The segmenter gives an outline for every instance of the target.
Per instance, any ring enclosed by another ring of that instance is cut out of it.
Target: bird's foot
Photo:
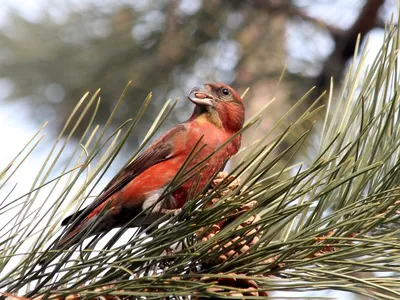
[[[183,209],[180,208],[176,209],[161,209],[160,213],[161,212],[164,215],[169,214],[173,214],[171,215],[175,216],[179,215],[182,210]]]

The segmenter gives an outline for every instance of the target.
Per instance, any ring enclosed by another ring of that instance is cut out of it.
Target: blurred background
[[[120,124],[136,112],[149,92],[153,92],[154,100],[129,145],[135,147],[165,101],[179,96],[181,100],[168,122],[185,121],[193,107],[184,97],[193,86],[210,81],[220,81],[230,84],[241,93],[249,86],[251,91],[246,97],[247,115],[251,116],[276,95],[277,100],[266,117],[264,129],[269,127],[312,86],[318,87],[305,105],[310,105],[327,86],[332,75],[338,84],[348,61],[352,58],[357,34],[361,32],[363,41],[370,35],[372,47],[383,35],[384,23],[390,21],[391,15],[397,11],[395,0],[209,0],[161,0],[157,1],[141,0],[84,0],[1,0],[0,21],[0,95],[1,137],[4,141],[5,131],[24,132],[30,127],[37,128],[45,121],[51,121],[51,134],[56,134],[76,103],[85,92],[101,88],[102,104],[97,118],[100,125],[106,119],[128,81],[132,80],[132,86],[114,125]],[[287,70],[281,84],[277,87],[278,80],[285,66]]]
[[[112,127],[116,127],[129,118],[135,115],[149,92],[153,92],[153,101],[124,149],[126,156],[116,164],[117,169],[135,149],[166,100],[180,98],[179,103],[161,130],[188,118],[194,106],[185,97],[193,86],[210,81],[220,81],[230,84],[242,94],[249,86],[250,91],[245,98],[248,119],[273,98],[277,99],[266,112],[259,134],[265,134],[312,86],[317,87],[296,114],[303,112],[329,85],[329,78],[333,75],[337,88],[354,52],[356,37],[360,32],[363,46],[368,36],[371,60],[379,49],[384,33],[384,26],[397,12],[396,0],[162,0],[155,1],[145,0],[0,0],[0,139],[3,143],[0,167],[6,165],[45,121],[51,122],[46,132],[49,137],[44,142],[52,142],[69,116],[73,108],[86,91],[94,92],[101,87],[102,101],[95,124],[104,124],[128,81],[132,79],[132,85]],[[286,67],[284,78],[278,86],[279,78]],[[83,130],[76,130],[75,137],[80,137]]]
[[[329,85],[329,79],[332,75],[338,88],[354,51],[357,34],[361,33],[362,47],[368,37],[371,60],[378,50],[384,35],[384,24],[397,14],[397,0],[161,0],[156,1],[144,0],[0,0],[0,138],[1,142],[0,169],[4,168],[42,124],[46,121],[50,122],[44,146],[33,153],[35,158],[23,172],[23,178],[32,177],[41,165],[43,158],[75,105],[85,92],[101,89],[102,104],[97,117],[96,124],[104,124],[128,81],[132,79],[132,85],[112,127],[115,128],[138,111],[147,94],[152,90],[154,100],[114,166],[117,170],[131,154],[146,133],[155,117],[167,99],[180,97],[180,101],[164,127],[168,127],[189,117],[194,106],[185,99],[192,86],[211,81],[220,81],[230,84],[241,93],[250,88],[245,100],[248,118],[273,98],[278,98],[266,113],[261,129],[261,134],[271,128],[278,119],[312,87],[317,87],[297,113],[304,111]],[[286,73],[278,86],[279,78],[286,67]],[[76,139],[83,132],[76,131]],[[23,188],[26,181],[21,179]]]

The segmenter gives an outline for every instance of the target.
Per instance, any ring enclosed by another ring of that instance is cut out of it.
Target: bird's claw
[[[161,213],[165,215],[167,214],[171,214],[175,217],[179,215],[182,210],[183,209],[179,208],[177,209],[163,209],[162,208]]]

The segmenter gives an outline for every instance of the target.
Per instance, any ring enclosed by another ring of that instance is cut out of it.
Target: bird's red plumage
[[[200,103],[207,97],[211,99],[204,107],[198,104],[189,120],[175,127],[163,135],[125,169],[121,171],[90,206],[89,209],[77,216],[81,220],[76,224],[71,226],[62,239],[61,244],[69,242],[75,243],[77,234],[93,219],[106,210],[102,226],[98,226],[94,233],[102,232],[121,225],[121,219],[125,222],[135,216],[130,213],[140,211],[148,199],[158,196],[157,192],[161,191],[169,184],[193,149],[199,151],[190,162],[185,170],[189,170],[208,157],[197,175],[185,181],[171,194],[173,201],[166,200],[163,204],[163,208],[168,209],[181,208],[188,199],[188,195],[200,192],[206,185],[214,174],[219,171],[225,162],[239,150],[241,138],[240,134],[235,137],[227,144],[209,157],[215,150],[219,148],[230,139],[242,128],[244,120],[244,107],[241,99],[231,87],[217,83],[212,83],[203,86],[196,94],[205,93],[194,99]],[[65,224],[71,222],[71,218],[67,218]],[[209,102],[214,105],[208,108]],[[230,97],[224,93],[229,93]]]
[[[116,202],[122,202],[136,205],[142,201],[143,195],[149,194],[153,191],[163,188],[172,180],[184,162],[189,153],[197,145],[199,152],[188,165],[187,170],[204,160],[229,139],[232,137],[232,134],[216,127],[212,124],[207,122],[198,122],[196,119],[185,124],[185,130],[178,133],[172,138],[176,141],[176,146],[171,158],[164,162],[152,166],[136,177],[115,195]],[[165,209],[174,209],[182,207],[191,188],[192,184],[197,185],[197,191],[192,191],[196,193],[203,189],[209,180],[222,166],[228,158],[237,152],[239,144],[240,137],[236,137],[236,143],[231,143],[218,151],[208,159],[198,177],[195,176],[182,184],[180,189],[171,195],[178,201],[175,203],[166,203]],[[205,134],[210,131],[214,134]]]

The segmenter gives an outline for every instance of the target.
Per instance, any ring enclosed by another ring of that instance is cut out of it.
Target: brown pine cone
[[[261,235],[259,226],[253,225],[261,219],[257,214],[253,214],[236,228],[240,230],[248,228],[248,230],[244,231],[242,238],[238,236],[229,241],[224,244],[216,244],[209,252],[221,251],[223,249],[228,249],[218,257],[216,261],[208,261],[207,264],[216,264],[221,263],[231,258],[234,258],[242,254],[246,254],[251,253],[251,248],[258,243]],[[225,219],[211,226],[208,230],[201,228],[198,232],[199,239],[204,242],[211,239],[226,226],[242,214],[249,210],[257,203],[255,202],[251,202],[242,206],[237,210],[233,212],[234,217]]]
[[[206,289],[210,294],[210,298],[203,297],[191,298],[199,300],[214,299],[219,299],[218,294],[220,294],[222,299],[223,296],[239,297],[254,296],[262,296],[266,297],[269,295],[264,291],[259,289],[256,281],[248,279],[240,278],[227,278],[223,277],[219,278],[212,278],[204,277],[200,279],[200,280],[206,283],[213,283],[217,286],[212,286]],[[226,275],[233,275],[231,276],[244,275],[242,274],[238,274],[232,273]]]

